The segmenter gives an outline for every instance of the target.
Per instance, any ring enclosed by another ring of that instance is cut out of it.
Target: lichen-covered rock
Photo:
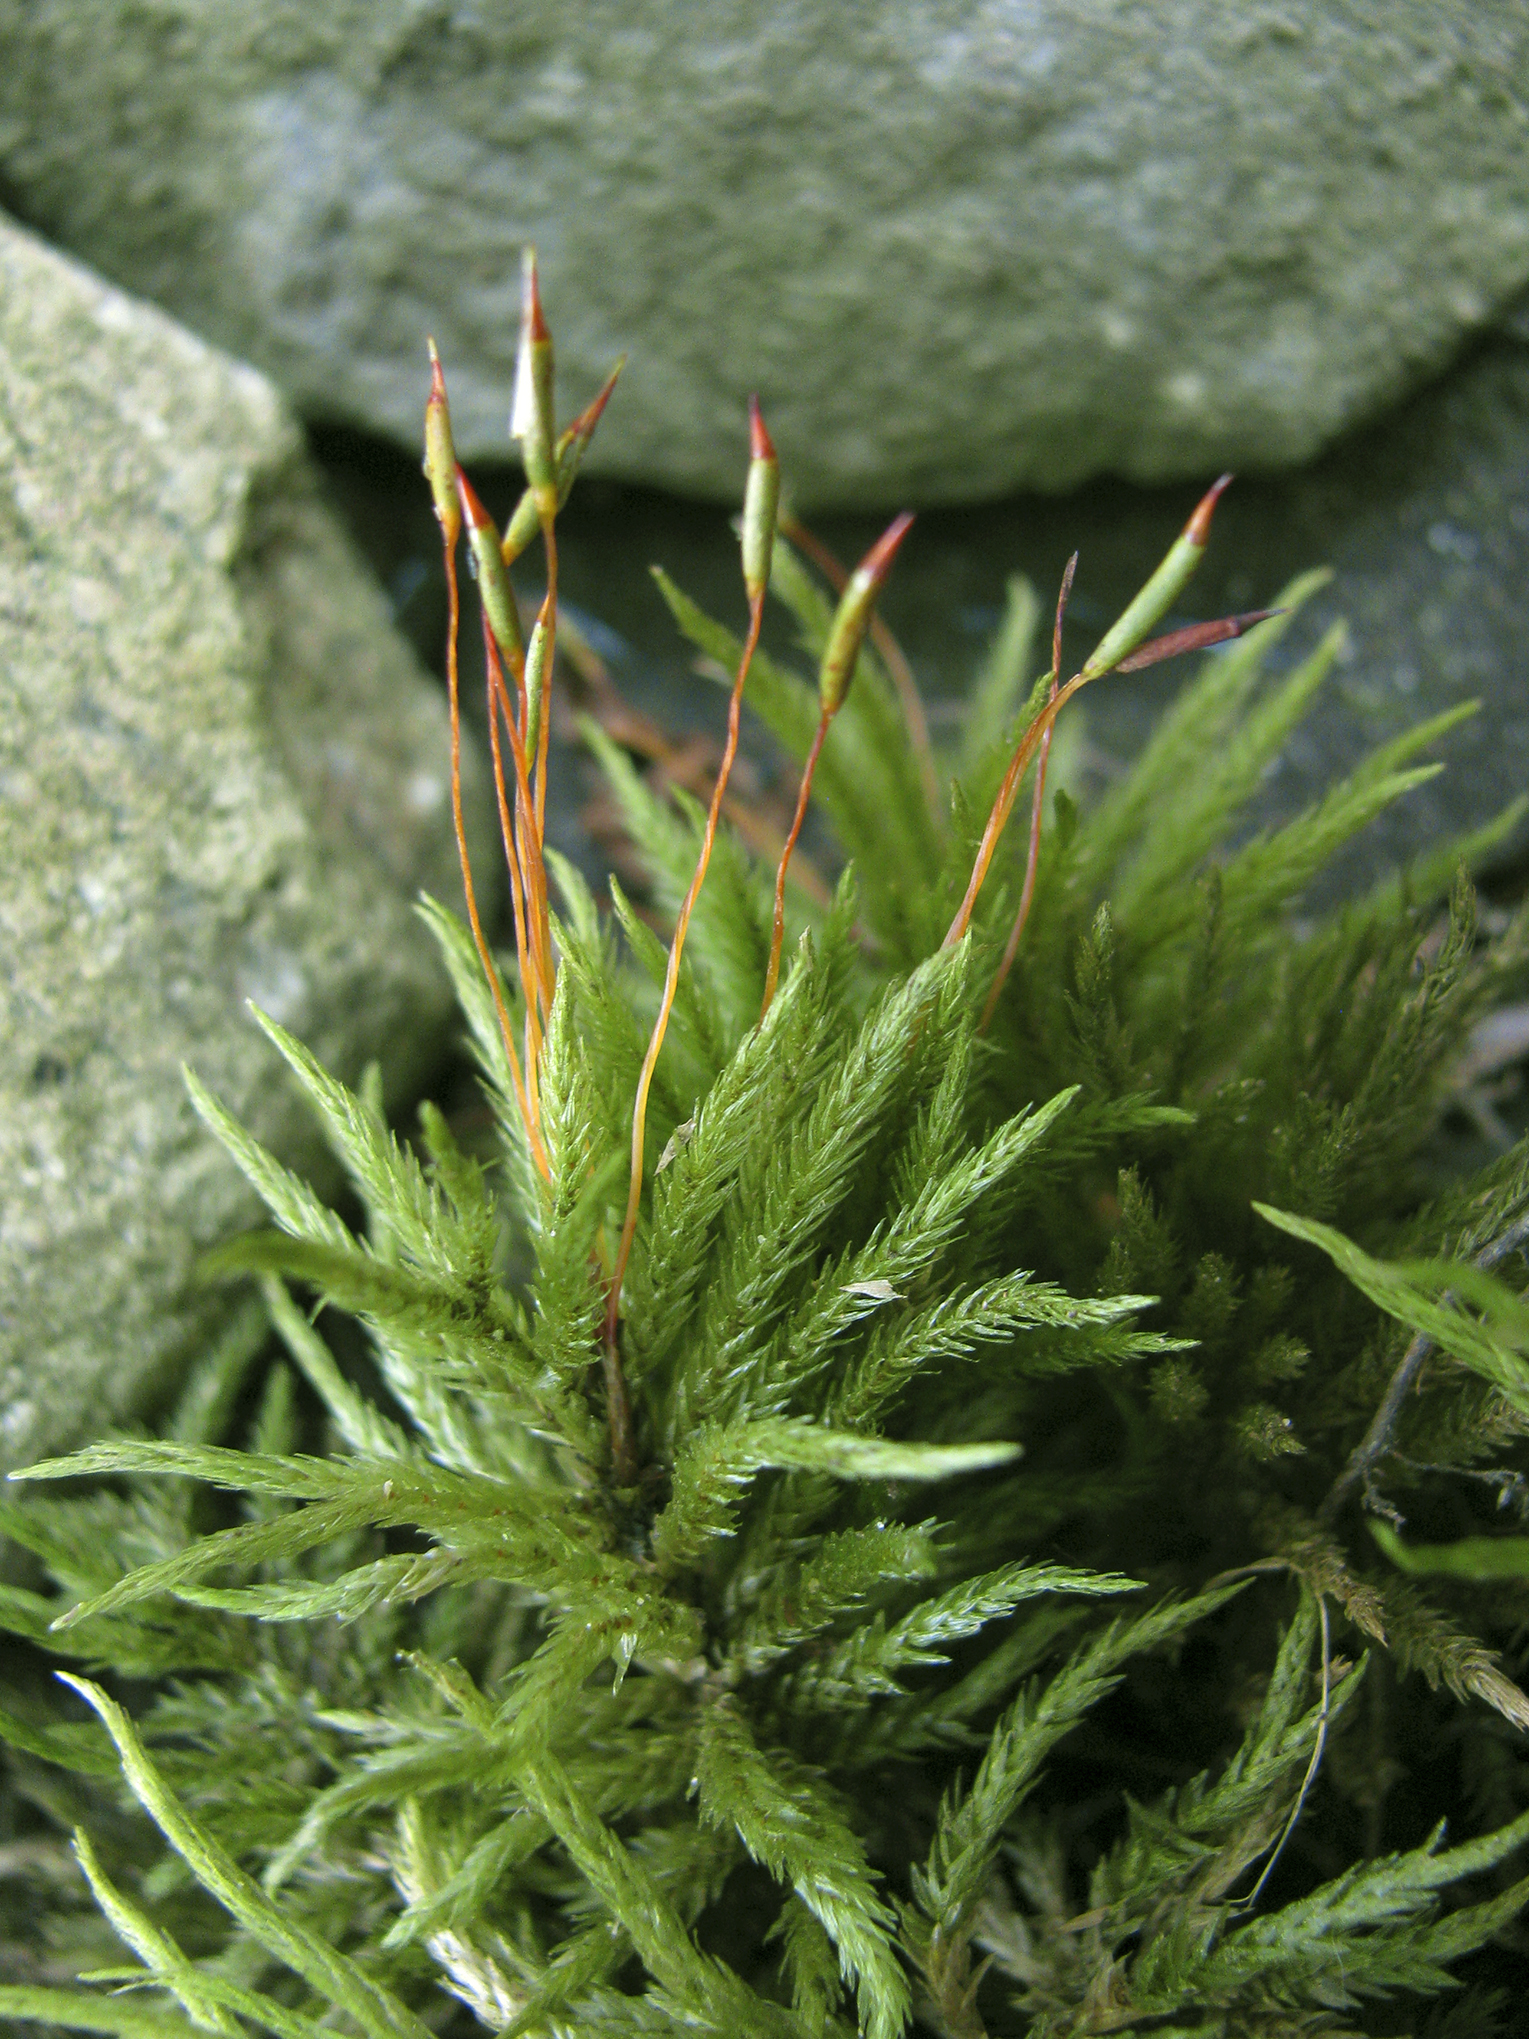
[[[449,366],[459,443],[479,456],[503,447],[521,241],[538,240],[570,394],[581,402],[622,348],[632,365],[591,456],[594,470],[728,497],[737,489],[746,393],[759,389],[803,505],[976,498],[1016,487],[1064,488],[1101,469],[1141,479],[1299,461],[1427,376],[1529,276],[1529,14],[1518,0],[1441,8],[1430,0],[890,0],[859,8],[824,0],[768,9],[734,0],[484,0],[471,8],[393,0],[155,0],[103,10],[96,0],[0,0],[0,179],[31,218],[107,272],[271,373],[302,408],[414,438],[424,329],[434,330]]]
[[[186,1060],[260,1136],[291,1156],[311,1154],[311,1129],[243,1006],[251,998],[351,1074],[378,1055],[396,1093],[438,1052],[450,994],[408,903],[420,885],[453,895],[444,704],[390,628],[385,604],[323,500],[295,427],[269,382],[5,223],[0,226],[0,1463],[24,1460],[122,1416],[160,1385],[227,1304],[187,1283],[199,1250],[256,1217],[253,1199],[190,1112],[179,1071]]]

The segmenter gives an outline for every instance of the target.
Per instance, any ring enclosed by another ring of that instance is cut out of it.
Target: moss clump
[[[820,662],[820,690],[758,652],[767,439],[757,418],[746,534],[750,635],[741,641],[664,584],[682,626],[798,756],[849,864],[829,899],[758,867],[710,814],[657,797],[610,741],[592,734],[675,933],[667,950],[617,891],[614,927],[540,838],[556,610],[555,517],[588,430],[553,431],[549,347],[532,286],[526,303],[528,500],[502,540],[456,471],[437,371],[429,471],[450,553],[466,525],[486,597],[490,701],[517,920],[514,971],[441,906],[424,907],[456,981],[501,1144],[487,1166],[427,1107],[416,1151],[265,1021],[352,1179],[365,1223],[342,1222],[193,1084],[201,1113],[266,1199],[277,1227],[220,1255],[260,1296],[195,1381],[167,1437],[99,1443],[27,1476],[94,1483],[7,1504],[3,1524],[55,1580],[2,1601],[12,1629],[87,1669],[72,1717],[21,1689],[6,1702],[20,1793],[69,1825],[99,1916],[76,1900],[45,1839],[47,1974],[0,1992],[0,2014],[146,2039],[187,2029],[415,2039],[426,2030],[758,2034],[1306,2034],[1394,2030],[1514,1922],[1526,1895],[1503,1870],[1529,1833],[1524,1698],[1504,1664],[1529,1571],[1492,1505],[1522,1491],[1529,1321],[1513,1290],[1529,1228],[1529,1149],[1429,1200],[1420,1171],[1467,1029],[1522,973],[1520,926],[1484,942],[1459,867],[1493,832],[1336,911],[1292,918],[1325,860],[1416,779],[1448,716],[1381,752],[1279,832],[1236,841],[1238,818],[1333,659],[1332,641],[1276,682],[1265,666],[1312,581],[1285,591],[1278,614],[1150,637],[1205,542],[1213,497],[1082,674],[1031,676],[1022,597],[975,692],[957,756],[935,757],[899,697],[894,649],[866,638],[890,537],[834,604],[778,535],[769,576]],[[1241,636],[1206,662],[1125,780],[1088,812],[1042,797],[1057,706],[1104,672]],[[499,568],[541,531],[551,591],[527,633]],[[109,1926],[132,1954],[133,1994],[56,1987],[57,1973],[99,1966]],[[288,1285],[366,1327],[367,1351],[322,1339]],[[1487,1986],[1455,2000],[1450,2033],[1496,2030]],[[242,1416],[231,1414],[268,1319],[281,1340]],[[1396,1535],[1402,1503],[1434,1540]],[[1031,828],[1003,827],[1028,785]]]

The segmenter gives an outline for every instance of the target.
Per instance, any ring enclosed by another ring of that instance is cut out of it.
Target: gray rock
[[[1222,587],[1235,600],[1250,575],[1270,586],[1299,560],[1326,561],[1335,570],[1293,652],[1333,615],[1347,617],[1350,642],[1326,701],[1293,743],[1275,790],[1286,806],[1311,798],[1335,769],[1425,717],[1475,698],[1480,711],[1439,747],[1447,769],[1370,834],[1368,857],[1376,867],[1456,830],[1477,827],[1529,789],[1529,350],[1523,341],[1507,336],[1490,342],[1386,425],[1343,442],[1307,473],[1265,481],[1227,528]],[[1513,845],[1521,855],[1529,830],[1521,823]]]
[[[0,178],[24,214],[113,276],[269,372],[308,415],[347,419],[417,442],[426,330],[442,344],[463,448],[483,456],[503,447],[521,241],[539,241],[571,407],[625,348],[633,363],[593,455],[604,473],[730,498],[740,483],[745,395],[759,389],[804,505],[975,499],[1018,487],[1062,490],[1101,470],[1141,479],[1296,463],[1426,378],[1529,277],[1529,17],[1519,0],[1243,0],[888,0],[858,8],[817,0],[766,9],[732,0],[479,0],[151,0],[0,0]]]
[[[253,998],[348,1075],[376,1054],[397,1096],[438,1052],[450,994],[408,901],[420,885],[454,895],[443,702],[389,626],[385,605],[325,501],[291,418],[266,380],[6,224],[0,224],[0,1463],[23,1461],[120,1417],[157,1390],[228,1303],[186,1284],[199,1251],[257,1218],[253,1199],[189,1110],[179,1068],[185,1059],[263,1139],[306,1164],[314,1146],[309,1120],[242,1006]]]

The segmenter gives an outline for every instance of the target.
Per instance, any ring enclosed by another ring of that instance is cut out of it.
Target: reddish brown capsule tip
[[[427,344],[431,375],[430,386],[430,401],[442,403],[446,402],[446,392],[442,367],[436,345],[432,337],[427,340]]]
[[[751,394],[749,399],[750,451],[751,460],[776,461],[778,457],[773,443],[763,421],[757,395]]]
[[[1260,622],[1285,612],[1278,610],[1257,610],[1185,627],[1149,642],[1120,662],[1116,670],[1126,672],[1141,670],[1175,656],[1237,639]]]
[[[482,530],[486,527],[491,527],[492,520],[462,469],[458,466],[456,470],[456,480],[459,497],[468,520],[476,530]]]
[[[560,450],[576,441],[583,446],[591,438],[608,403],[628,358],[624,354],[616,363],[598,393],[576,417],[559,442]]]
[[[536,253],[528,247],[523,254],[523,287],[522,322],[525,335],[533,343],[543,343],[551,337],[545,321],[540,295]]]
[[[1231,472],[1222,474],[1201,499],[1185,527],[1183,535],[1188,542],[1202,549],[1207,544],[1212,517],[1219,499],[1234,478]]]
[[[906,511],[899,514],[863,558],[856,570],[855,578],[877,589],[887,577],[896,553],[914,521],[914,512]]]
[[[1062,631],[1071,590],[1080,554],[1075,550],[1067,562],[1062,578],[1054,617],[1052,674],[1054,680],[1059,679],[1061,666],[1061,649]]]
[[[888,575],[897,550],[914,520],[912,512],[901,513],[861,560],[842,593],[823,652],[819,672],[819,701],[825,719],[837,713],[849,688],[875,600]]]

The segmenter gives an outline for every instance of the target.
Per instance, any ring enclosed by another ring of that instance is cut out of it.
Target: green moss
[[[1097,805],[1043,826],[1015,968],[992,992],[1026,873],[1027,829],[1006,833],[969,919],[958,907],[1034,673],[1019,631],[983,679],[984,726],[949,804],[930,805],[889,673],[868,650],[822,754],[821,807],[854,861],[827,907],[798,896],[786,971],[763,1019],[772,877],[724,841],[691,927],[646,1122],[632,1258],[612,1291],[634,1098],[666,958],[631,912],[623,949],[564,865],[556,986],[486,981],[469,933],[438,905],[425,909],[457,983],[502,1147],[487,1169],[428,1113],[417,1153],[271,1022],[264,1022],[350,1176],[363,1222],[344,1222],[194,1085],[197,1107],[267,1202],[277,1227],[224,1249],[222,1269],[254,1274],[280,1343],[256,1399],[230,1414],[250,1339],[211,1356],[167,1438],[106,1441],[26,1476],[89,1483],[7,1504],[3,1525],[53,1577],[0,1607],[30,1644],[90,1671],[65,1714],[24,1689],[6,1700],[20,1793],[94,1837],[79,1854],[102,1924],[60,1884],[45,1930],[88,1971],[110,1921],[141,1991],[0,1990],[0,2014],[129,2035],[250,2025],[302,2039],[335,2021],[377,2039],[451,2026],[553,2033],[873,2034],[1312,2033],[1395,2029],[1512,1923],[1526,1895],[1502,1870],[1529,1833],[1529,1776],[1513,1742],[1529,1706],[1498,1657],[1522,1618],[1519,1537],[1483,1558],[1497,1495],[1514,1496],[1529,1410],[1526,1315],[1512,1291],[1529,1228],[1529,1148],[1429,1199],[1422,1168],[1469,1028],[1523,977],[1522,923],[1483,939],[1455,845],[1400,882],[1324,914],[1302,904],[1322,863],[1411,783],[1438,724],[1381,753],[1275,836],[1239,839],[1238,818],[1326,671],[1327,656],[1272,682],[1265,665],[1311,581],[1239,644],[1210,656],[1130,775]],[[698,862],[701,816],[660,800],[607,744],[612,785],[671,912]],[[750,676],[754,705],[800,754],[818,719],[809,681],[769,663]],[[1362,1515],[1406,1506],[1426,1524],[1427,1577],[1402,1579]],[[830,634],[828,606],[782,551],[776,578],[815,652]],[[741,647],[673,592],[680,622],[710,657],[735,663]],[[536,1099],[523,1108],[506,1043],[524,1040],[531,996]],[[1489,1995],[1460,1998],[1450,2031],[1493,2031]],[[323,1337],[287,1287],[330,1309]]]

